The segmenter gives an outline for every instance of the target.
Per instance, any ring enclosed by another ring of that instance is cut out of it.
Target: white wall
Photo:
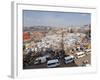
[[[1,0],[0,3],[0,29],[1,27],[0,32],[0,80],[11,80],[10,76],[9,78],[10,74],[10,72],[11,68],[10,70],[11,65],[10,67],[11,61],[10,62],[11,58],[11,0]],[[100,55],[100,50],[99,52],[100,44],[99,46],[100,40],[100,35],[99,37],[100,31],[100,22],[99,24],[100,18],[100,7],[99,2],[100,4],[99,0],[33,0],[32,1],[34,1],[34,3],[45,4],[67,4],[68,2],[74,5],[81,4],[79,5],[93,6],[97,6],[98,11],[97,12],[98,16],[97,14],[98,25],[96,29],[97,30],[96,33],[97,34],[96,37],[97,35],[96,39],[97,37],[96,41],[97,45],[98,57],[98,69],[97,73],[93,74],[89,73],[91,74],[79,74],[73,75],[75,74],[70,75],[66,75],[55,77],[47,78],[49,77],[42,78],[38,78],[40,77],[33,79],[35,78],[29,79],[24,79],[27,80],[34,80],[32,79],[37,80],[99,80],[100,71],[99,66],[100,68],[100,61],[99,63],[100,59],[99,57]],[[31,1],[31,0],[28,0],[26,1]]]

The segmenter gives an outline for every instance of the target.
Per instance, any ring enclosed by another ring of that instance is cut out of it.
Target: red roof
[[[30,33],[28,32],[24,32],[23,35],[23,40],[25,41],[26,40],[30,40],[31,38]]]

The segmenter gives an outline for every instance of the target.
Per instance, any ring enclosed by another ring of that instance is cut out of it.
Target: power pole
[[[61,37],[62,37],[61,42],[61,49],[64,50],[64,43],[63,39],[64,35],[64,32],[62,30]]]

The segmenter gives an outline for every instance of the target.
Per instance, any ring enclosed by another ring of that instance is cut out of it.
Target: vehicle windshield
[[[69,58],[71,59],[64,59],[67,61],[73,60],[73,58]]]
[[[78,56],[85,55],[83,54],[79,54]]]
[[[58,63],[60,62],[55,62],[57,63],[50,63],[47,65],[53,65]]]

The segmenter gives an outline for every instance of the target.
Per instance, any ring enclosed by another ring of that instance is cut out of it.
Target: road
[[[45,63],[43,64],[36,64],[38,65],[32,64],[28,66],[24,67],[24,69],[38,69],[43,68],[47,68],[47,64]],[[65,64],[62,62],[61,61],[60,66],[57,67],[73,67],[78,66],[74,63]]]
[[[60,59],[59,62],[60,62],[60,66],[58,67],[74,67],[81,66],[83,63],[83,61],[88,60],[88,64],[91,64],[91,54],[87,54],[89,55],[86,55],[78,59],[75,59],[75,61],[71,63],[67,64],[65,64],[63,60]],[[26,66],[23,67],[23,69],[34,69],[47,68],[47,64],[45,63],[41,64],[33,64]]]

